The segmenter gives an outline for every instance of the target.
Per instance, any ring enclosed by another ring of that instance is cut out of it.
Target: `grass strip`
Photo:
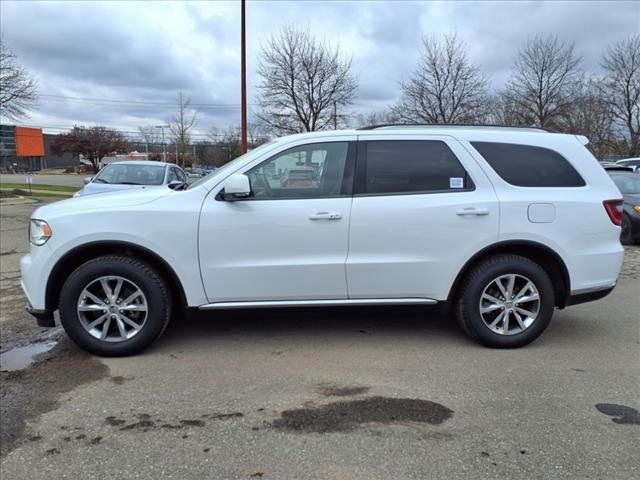
[[[39,184],[31,183],[31,190],[33,191],[40,190],[62,192],[67,193],[74,193],[78,191],[82,187],[74,187],[57,185]],[[0,186],[3,190],[12,189],[19,189],[29,191],[29,185],[25,183],[7,183],[1,182]]]

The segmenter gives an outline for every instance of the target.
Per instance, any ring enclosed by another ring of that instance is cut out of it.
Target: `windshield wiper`
[[[111,183],[103,179],[99,178],[95,178],[94,177],[93,182],[99,183],[97,182],[102,183],[109,184]]]
[[[145,184],[134,182],[119,182],[119,184],[126,185],[143,185]]]

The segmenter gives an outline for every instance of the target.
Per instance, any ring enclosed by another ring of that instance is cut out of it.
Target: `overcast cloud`
[[[197,130],[202,136],[211,127],[223,128],[239,124],[239,36],[240,2],[153,3],[149,2],[36,2],[3,0],[0,4],[1,37],[40,84],[40,106],[24,124],[40,125],[53,132],[77,124],[89,125],[100,124],[134,132],[139,126],[164,124],[171,115],[178,90],[183,90],[201,110]],[[475,2],[322,2],[248,1],[247,6],[248,77],[250,104],[255,102],[256,57],[260,47],[271,34],[290,22],[309,29],[318,37],[338,46],[353,59],[352,69],[360,84],[354,110],[364,113],[382,109],[397,100],[399,82],[413,71],[421,35],[455,33],[467,44],[471,59],[482,67],[496,89],[505,84],[515,52],[531,34],[556,34],[563,40],[575,42],[577,52],[582,55],[584,70],[597,72],[600,55],[606,46],[640,30],[640,1]]]

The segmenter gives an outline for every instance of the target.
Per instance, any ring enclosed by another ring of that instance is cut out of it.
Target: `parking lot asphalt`
[[[640,313],[640,247],[628,247],[619,286],[603,300],[558,311],[546,332],[533,344],[517,350],[488,350],[469,341],[449,317],[436,311],[413,307],[229,311],[191,319],[177,318],[159,342],[139,356],[103,360],[81,352],[62,335],[56,347],[31,368],[2,374],[2,479],[47,478],[305,479],[476,478],[582,478],[635,479],[640,468]],[[44,334],[23,311],[16,264],[25,247],[25,222],[33,205],[1,206],[1,352],[42,339]]]

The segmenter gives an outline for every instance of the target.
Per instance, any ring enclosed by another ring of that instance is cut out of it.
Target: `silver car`
[[[165,186],[172,188],[181,188],[187,185],[187,176],[183,169],[173,164],[155,161],[124,161],[110,163],[104,167],[93,177],[85,177],[85,186],[73,196],[82,196],[135,188],[155,188]]]

